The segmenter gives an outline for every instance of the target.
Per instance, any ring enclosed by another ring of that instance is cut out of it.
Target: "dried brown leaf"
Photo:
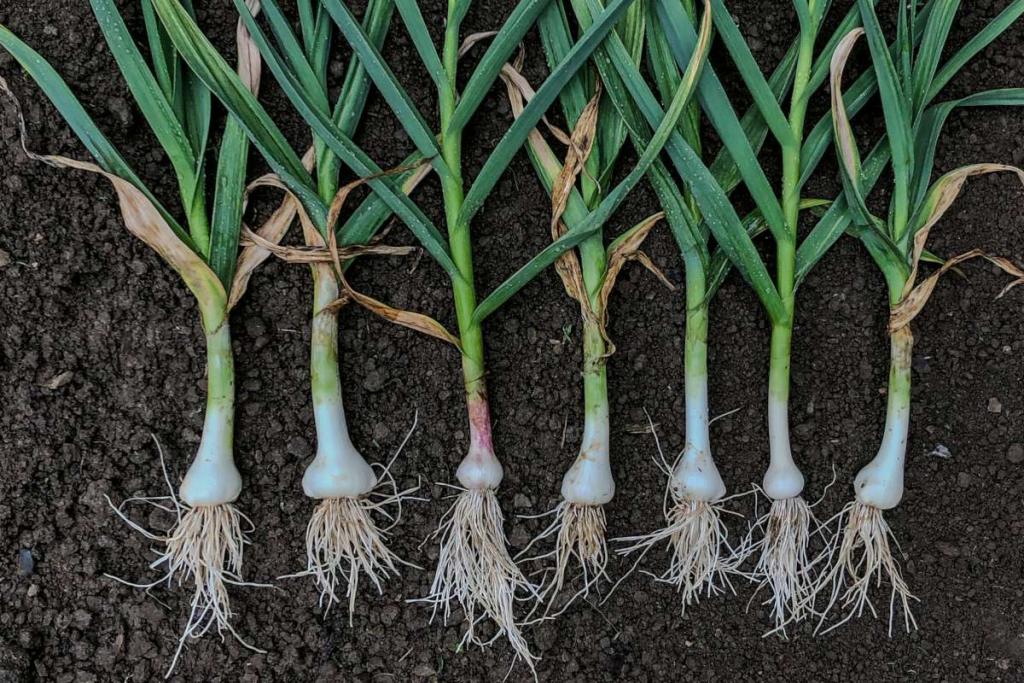
[[[845,66],[857,41],[865,32],[863,28],[858,27],[845,35],[835,49],[830,65],[830,78],[833,121],[838,143],[839,155],[849,177],[855,181],[860,176],[860,159],[843,98],[842,81]]]
[[[644,241],[658,222],[664,218],[664,213],[660,212],[650,216],[632,228],[621,240],[614,244],[608,255],[608,264],[598,299],[599,303],[599,308],[602,312],[602,318],[606,317],[607,304],[619,274],[625,263],[631,260],[638,260],[651,270],[669,289],[675,289],[661,271],[654,266],[640,249]]]
[[[228,304],[229,310],[233,309],[244,294],[253,273],[272,253],[271,245],[277,245],[282,241],[297,214],[299,207],[298,200],[287,191],[280,205],[260,228],[254,232],[243,223],[242,230],[242,250],[238,260],[231,288]],[[283,184],[275,174],[269,174],[256,179],[246,187],[246,199],[251,192],[260,187],[284,188]],[[307,171],[311,171],[314,163],[314,151],[311,146],[303,156],[302,162]],[[250,239],[254,235],[261,239]]]
[[[282,247],[267,240],[257,246],[287,261],[308,263],[320,278],[333,275],[342,290],[341,296],[322,310],[335,312],[351,301],[394,323],[448,342],[461,349],[460,341],[435,320],[425,315],[397,309],[353,289],[344,277],[342,261],[349,257],[361,254],[393,254],[410,253],[408,248],[373,245],[350,247],[338,247],[333,228],[329,231],[331,239],[329,244],[325,244],[324,239],[300,204],[296,209],[303,231],[306,249]],[[368,179],[361,179],[347,185],[339,190],[332,204],[333,219],[329,218],[329,223],[333,226],[342,205],[352,189]],[[276,176],[266,176],[261,180],[268,186],[278,187],[290,197],[291,193]],[[410,188],[422,177],[424,173],[417,173]],[[386,173],[401,172],[409,168],[398,168]],[[247,239],[252,239],[252,233],[248,233]]]
[[[915,284],[922,258],[930,232],[956,199],[968,178],[998,172],[1013,172],[1024,185],[1024,170],[1013,166],[998,164],[976,164],[963,167],[947,173],[934,183],[926,199],[926,206],[930,206],[927,214],[921,217],[922,224],[915,232],[911,273],[905,285],[901,302],[891,309],[889,325],[890,332],[904,328],[920,313],[930,297],[939,279],[947,272],[963,262],[977,258],[984,258],[1015,278],[998,296],[1002,297],[1012,288],[1024,282],[1024,272],[1006,258],[991,255],[979,249],[974,249],[947,260],[940,269],[919,284]]]
[[[592,150],[595,135],[600,94],[599,90],[581,115],[572,136],[567,136],[559,130],[569,150],[564,164],[560,162],[538,130],[534,128],[528,136],[528,143],[539,162],[551,173],[555,174],[552,190],[552,219],[550,225],[552,236],[556,241],[567,230],[561,220],[570,193],[580,172],[584,171],[585,162]],[[593,320],[595,316],[582,276],[582,269],[576,250],[569,250],[559,257],[553,265],[568,295],[580,304],[581,313],[585,320]],[[501,75],[506,85],[510,105],[515,119],[521,115],[525,105],[535,94],[530,84],[518,70],[525,55],[521,50],[514,64],[507,64],[503,67]]]
[[[253,40],[243,21],[239,19],[236,28],[236,39],[238,59],[237,72],[245,87],[258,96],[260,85],[262,66],[262,59],[257,46]],[[246,4],[253,17],[257,16],[260,11],[260,0],[246,0]]]
[[[130,232],[149,246],[180,275],[199,303],[205,329],[209,332],[216,330],[227,320],[227,295],[218,278],[200,256],[180,240],[151,201],[131,183],[102,169],[97,165],[60,156],[35,154],[25,149],[31,158],[59,168],[72,168],[98,174],[110,181],[118,197],[120,211],[125,225]]]
[[[281,245],[265,239],[257,233],[244,228],[243,233],[243,243],[262,249],[283,261],[295,264],[333,263],[342,262],[360,256],[371,255],[402,256],[412,254],[418,250],[414,247],[407,247],[372,244],[368,245],[354,245],[337,248],[337,259],[328,248],[312,246],[297,247]]]
[[[911,290],[900,303],[892,308],[890,313],[889,328],[891,334],[908,326],[911,322],[923,309],[939,280],[945,273],[962,263],[977,258],[982,258],[990,262],[1015,279],[1003,289],[996,298],[1000,298],[1017,285],[1024,284],[1024,271],[1006,258],[991,255],[979,249],[974,249],[947,260],[943,266]]]
[[[484,31],[471,34],[464,39],[458,50],[458,57],[463,58],[478,42],[491,38],[499,33],[496,31]]]

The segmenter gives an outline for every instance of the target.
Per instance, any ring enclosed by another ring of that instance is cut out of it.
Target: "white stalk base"
[[[755,554],[759,557],[750,577],[758,584],[757,592],[766,587],[770,593],[763,603],[770,607],[770,616],[776,624],[773,631],[785,635],[785,625],[800,621],[810,613],[815,581],[813,566],[808,557],[808,543],[811,533],[811,524],[818,526],[810,507],[802,497],[773,501],[770,510],[753,524],[737,556],[738,561]],[[757,533],[763,534],[758,541],[753,540]]]
[[[586,415],[579,454],[573,464],[563,477],[561,488],[561,495],[568,503],[580,506],[601,506],[611,501],[615,492],[615,485],[610,466],[610,431],[606,407]]]
[[[897,603],[902,607],[906,632],[918,628],[909,604],[917,599],[911,592],[893,555],[891,543],[898,549],[898,544],[880,509],[857,502],[850,502],[834,519],[836,527],[819,560],[827,567],[815,585],[815,595],[824,595],[828,598],[816,631],[821,630],[829,613],[836,609],[847,612],[841,620],[822,632],[828,632],[863,614],[866,607],[876,619],[878,615],[869,595],[872,584],[880,585],[884,576],[891,586],[889,601],[889,634],[891,638]]]
[[[374,471],[352,443],[347,430],[344,415],[339,404],[326,403],[315,407],[315,419],[317,427],[317,455],[305,471],[302,482],[304,492],[309,497],[320,500],[334,498],[357,498],[365,495],[375,488],[378,482]]]
[[[707,503],[714,503],[726,495],[726,487],[708,449],[699,448],[689,443],[673,473],[670,483],[673,497],[677,502],[688,501]]]
[[[456,471],[456,478],[465,489],[482,491],[497,489],[503,478],[503,469],[492,449],[472,444],[469,450]]]
[[[907,439],[909,427],[909,401],[907,401],[905,409],[895,410],[891,407],[887,417],[883,441],[875,458],[857,473],[855,478],[854,487],[856,499],[861,504],[881,510],[893,509],[900,503],[904,492],[904,475]]]
[[[232,453],[232,437],[233,423],[232,408],[219,408],[210,406],[207,413],[200,445],[197,453],[180,487],[179,493],[183,502],[191,507],[227,505],[234,502],[240,494],[242,486],[241,476],[234,463]]]
[[[799,498],[804,487],[804,477],[794,461],[792,455],[789,434],[788,407],[787,402],[770,395],[768,407],[770,448],[770,462],[761,486],[768,497],[776,501]]]
[[[433,536],[440,538],[440,552],[430,595],[419,600],[433,606],[432,621],[440,609],[446,624],[450,616],[452,602],[457,600],[465,615],[467,629],[460,646],[472,644],[483,647],[494,639],[484,639],[477,635],[475,626],[487,617],[497,625],[498,633],[495,638],[505,635],[517,659],[522,658],[532,670],[539,659],[531,652],[516,620],[514,609],[520,591],[535,599],[538,589],[527,580],[508,553],[503,526],[503,516],[493,489],[463,491],[443,517]]]

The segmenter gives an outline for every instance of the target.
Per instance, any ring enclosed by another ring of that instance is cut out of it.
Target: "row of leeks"
[[[663,278],[640,250],[645,237],[663,220],[679,246],[685,267],[685,449],[670,468],[664,527],[626,540],[618,552],[642,558],[667,542],[670,568],[658,578],[677,587],[684,605],[732,587],[733,577],[750,577],[764,590],[776,631],[812,615],[823,623],[837,605],[851,616],[873,606],[868,594],[873,579],[885,573],[911,627],[910,593],[890,548],[891,532],[881,513],[900,502],[908,428],[912,337],[909,326],[943,271],[981,254],[1018,279],[1024,274],[1007,261],[975,251],[950,259],[932,277],[916,283],[919,263],[940,260],[925,249],[925,239],[969,176],[1016,168],[982,163],[951,172],[929,186],[937,140],[947,115],[958,106],[1022,105],[1020,90],[993,91],[938,105],[931,104],[960,68],[1024,14],[1024,0],[1016,0],[944,64],[940,58],[960,2],[943,0],[899,8],[897,40],[887,43],[870,0],[859,0],[825,39],[829,1],[793,0],[799,27],[798,40],[766,79],[722,0],[546,0],[522,0],[494,34],[462,36],[469,0],[449,0],[439,49],[415,0],[370,0],[361,22],[341,0],[297,1],[298,32],[278,0],[233,0],[239,15],[237,68],[222,57],[199,28],[189,0],[141,0],[149,57],[134,42],[112,0],[89,0],[123,76],[179,180],[184,226],[160,203],[106,139],[52,67],[1,25],[0,42],[36,81],[82,140],[97,164],[29,153],[47,163],[101,173],[114,184],[127,228],[154,248],[181,276],[198,301],[208,352],[208,403],[202,443],[177,495],[147,501],[173,504],[178,522],[165,536],[133,526],[165,545],[166,577],[195,584],[190,611],[171,669],[186,641],[214,628],[234,633],[227,586],[239,583],[248,520],[236,507],[242,479],[232,459],[234,380],[228,316],[256,267],[271,255],[310,266],[313,278],[310,367],[318,452],[303,476],[303,490],[318,502],[307,529],[307,567],[328,609],[345,592],[351,614],[361,576],[377,588],[404,563],[388,546],[382,510],[413,493],[398,490],[386,466],[374,471],[349,438],[338,366],[338,313],[348,301],[456,346],[461,356],[470,445],[455,474],[461,491],[434,534],[441,547],[427,604],[446,619],[457,602],[468,623],[462,645],[489,643],[476,627],[489,619],[531,669],[537,660],[523,635],[517,602],[552,605],[578,564],[584,583],[570,597],[585,595],[608,575],[604,507],[613,499],[606,359],[614,349],[606,331],[608,299],[624,263],[637,259]],[[856,476],[856,501],[823,525],[803,497],[804,477],[791,455],[788,415],[790,357],[798,284],[844,232],[860,238],[886,277],[891,308],[892,363],[885,437],[878,456]],[[504,475],[491,436],[482,322],[552,264],[583,315],[584,428],[579,456],[563,477],[561,503],[536,543],[554,542],[554,550],[529,559],[550,561],[545,580],[535,585],[508,552],[496,491]],[[760,489],[773,503],[739,542],[728,542],[723,516],[726,488],[711,455],[707,362],[709,303],[732,267],[753,287],[772,325],[768,390],[769,465]],[[472,254],[472,222],[515,155],[524,147],[551,202],[551,244],[478,303]],[[458,329],[453,334],[428,316],[401,310],[351,289],[344,272],[358,255],[402,253],[373,243],[390,218],[398,217],[450,279]],[[372,88],[395,114],[416,149],[398,169],[383,170],[353,140]],[[515,119],[471,183],[463,175],[462,135],[497,82],[504,81]],[[396,13],[437,93],[437,117],[418,109],[380,52]],[[305,155],[294,149],[257,99],[264,64],[310,129],[313,145]],[[662,210],[604,244],[614,213],[644,177],[655,190]],[[879,92],[888,134],[861,163],[849,119]],[[725,47],[754,103],[741,118],[706,57],[714,34]],[[835,138],[844,190],[833,202],[806,197],[802,190]],[[510,59],[533,26],[538,26],[550,74],[535,91]],[[242,227],[247,191],[276,186],[287,195],[278,210],[254,233]],[[429,172],[436,174],[444,198],[441,230],[409,196]],[[214,98],[228,110],[209,202],[205,164]],[[874,217],[864,200],[891,159],[896,184],[887,220]],[[873,67],[843,92],[842,68],[860,35],[867,36]],[[331,103],[327,74],[332,45],[340,36],[352,51],[339,96]],[[560,161],[538,126],[557,100],[570,132],[547,127],[568,150]],[[774,190],[757,155],[770,135],[781,150],[781,188]],[[831,65],[832,111],[807,130],[809,100],[827,81]],[[274,173],[244,185],[250,144],[257,149]],[[700,135],[704,119],[716,130],[724,149],[707,164]],[[489,45],[468,78],[459,74],[459,57],[485,39]],[[757,209],[739,216],[729,196],[742,183]],[[296,216],[303,230],[304,249],[279,245]],[[764,232],[775,246],[774,275],[753,242]],[[364,183],[372,192],[341,222],[351,190]],[[639,160],[613,184],[627,139]],[[817,220],[801,241],[801,218],[813,213]],[[815,556],[810,541],[820,532],[825,548]],[[356,180],[342,184],[342,167]]]

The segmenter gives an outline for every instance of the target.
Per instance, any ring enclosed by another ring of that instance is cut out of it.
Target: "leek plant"
[[[185,217],[184,225],[162,205],[98,127],[59,75],[42,57],[1,25],[0,45],[11,54],[50,99],[96,161],[89,163],[58,156],[44,156],[25,151],[30,157],[60,168],[72,168],[100,174],[113,184],[127,230],[153,248],[181,277],[197,300],[207,348],[207,403],[201,443],[176,496],[128,499],[147,502],[176,514],[176,524],[166,533],[154,533],[129,520],[122,506],[114,510],[134,528],[163,546],[151,568],[163,568],[164,577],[139,587],[148,589],[164,582],[194,583],[188,619],[167,673],[171,673],[187,639],[200,637],[214,627],[219,632],[227,631],[253,650],[234,630],[227,586],[241,584],[243,552],[251,522],[234,506],[243,484],[233,458],[234,406],[234,369],[229,320],[230,309],[239,300],[259,259],[239,259],[239,238],[242,221],[249,142],[235,118],[228,117],[220,143],[213,192],[208,197],[206,157],[210,143],[212,100],[208,90],[176,55],[148,0],[141,2],[149,56],[138,49],[113,0],[90,0],[92,9],[129,90],[173,168]],[[250,94],[259,91],[261,61],[242,25],[238,26],[238,81]],[[262,229],[270,233],[291,220],[294,214],[286,205]],[[10,96],[7,85],[0,78],[0,88]],[[24,145],[24,122],[18,111]],[[252,12],[258,11],[258,1],[251,1]]]
[[[836,528],[822,555],[825,565],[814,592],[826,597],[819,628],[835,607],[847,613],[832,629],[867,610],[878,616],[869,596],[871,585],[887,579],[890,585],[889,632],[891,636],[896,607],[902,608],[905,628],[917,627],[909,605],[913,597],[893,553],[893,532],[884,518],[884,511],[896,507],[902,499],[911,402],[911,365],[914,337],[909,324],[922,309],[942,274],[966,260],[982,256],[1016,278],[1005,290],[1024,281],[1024,272],[1004,259],[974,249],[944,261],[929,254],[925,247],[931,230],[944,215],[969,177],[998,172],[1013,172],[1024,183],[1024,170],[1003,164],[977,163],[951,170],[931,183],[937,144],[947,116],[957,107],[1024,106],[1024,88],[985,91],[938,105],[931,104],[945,86],[975,54],[986,47],[1024,13],[1024,2],[1015,1],[942,65],[941,58],[960,4],[959,0],[939,0],[930,15],[923,19],[913,3],[901,3],[898,10],[896,53],[885,50],[885,38],[872,2],[861,0],[857,3],[864,26],[848,33],[836,49],[831,66],[832,106],[835,139],[847,203],[854,223],[853,233],[859,238],[884,276],[888,291],[890,359],[885,426],[877,455],[857,473],[854,483],[855,498],[832,520]],[[892,161],[893,191],[885,219],[873,215],[865,202],[876,177],[862,165],[842,94],[843,68],[860,37],[866,36],[881,95],[887,136],[883,143]],[[938,261],[943,266],[921,282],[917,281],[921,261]],[[924,29],[918,45],[912,39],[915,25]]]
[[[452,342],[460,349],[470,429],[470,447],[456,474],[463,490],[437,530],[441,548],[431,594],[425,600],[448,617],[452,600],[459,602],[469,624],[462,643],[486,644],[474,628],[481,619],[490,618],[509,640],[514,652],[532,665],[534,659],[515,619],[514,608],[518,597],[537,593],[509,556],[496,491],[504,472],[495,454],[486,389],[483,340],[473,275],[471,222],[513,157],[555,98],[633,1],[616,0],[570,50],[500,142],[467,190],[462,173],[461,135],[512,53],[548,2],[544,0],[524,0],[512,11],[461,91],[457,85],[461,24],[471,4],[465,0],[450,1],[441,52],[435,47],[416,1],[395,0],[395,6],[438,93],[440,136],[435,136],[380,54],[374,42],[345,5],[337,0],[323,0],[323,5],[370,78],[440,180],[444,199],[447,240],[390,176],[384,173],[336,122],[325,98],[316,96],[319,86],[310,82],[309,70],[285,41],[275,47],[240,0],[235,1],[265,61],[293,105],[331,153],[374,191],[381,201],[403,221],[451,279],[458,325],[458,337],[427,317],[396,310],[350,291],[348,295],[391,319]],[[153,0],[171,40],[203,82],[235,114],[281,181],[303,207],[314,226],[328,225],[333,214],[318,194],[315,184],[277,127],[244,88],[177,0]]]
[[[562,480],[562,501],[552,513],[555,519],[521,554],[527,553],[534,543],[555,535],[555,550],[534,559],[554,559],[554,571],[539,599],[554,598],[562,588],[570,561],[575,556],[582,568],[583,586],[572,598],[587,594],[591,586],[607,574],[606,524],[603,506],[611,501],[615,490],[610,463],[610,434],[606,360],[614,350],[606,331],[608,300],[619,272],[629,259],[638,259],[666,281],[640,250],[646,237],[663,216],[660,212],[645,219],[605,246],[603,230],[612,212],[658,158],[661,149],[687,109],[711,42],[711,21],[707,13],[701,45],[689,63],[686,75],[673,85],[668,110],[649,144],[637,147],[641,160],[618,186],[610,184],[628,130],[592,72],[580,73],[558,97],[572,135],[558,135],[569,146],[565,163],[561,163],[539,131],[531,132],[528,149],[535,171],[552,200],[551,232],[555,241],[571,232],[580,239],[575,249],[562,253],[554,264],[569,295],[580,305],[583,322],[583,348],[584,426],[579,455]],[[563,3],[554,1],[541,18],[541,34],[548,63],[554,69],[574,42]],[[644,7],[638,3],[631,8],[617,32],[626,44],[635,65],[643,51]],[[503,71],[514,115],[522,114],[524,100],[533,99],[533,89],[511,64]],[[483,306],[493,306],[490,297]]]
[[[311,263],[313,293],[310,352],[311,389],[318,452],[301,479],[304,493],[317,502],[306,531],[307,569],[293,576],[311,576],[320,592],[320,603],[328,610],[338,599],[338,586],[345,586],[351,623],[360,577],[365,576],[380,593],[383,581],[405,563],[387,546],[387,532],[399,519],[384,510],[385,506],[399,505],[412,491],[398,491],[388,467],[382,467],[380,477],[352,442],[344,409],[338,359],[338,317],[341,306],[351,298],[343,273],[359,253],[382,251],[367,244],[393,213],[377,195],[370,195],[342,225],[337,218],[353,185],[341,185],[341,161],[314,131],[312,146],[316,200],[307,200],[301,215],[306,250],[282,258]],[[325,110],[328,106],[327,66],[333,39],[332,23],[323,6],[308,0],[298,2],[299,36],[274,0],[264,2],[264,15],[278,46],[302,75],[306,90]],[[348,64],[342,86],[331,112],[331,120],[347,137],[353,135],[359,124],[371,86],[365,70],[354,57]],[[371,0],[362,23],[371,41],[380,47],[387,33],[395,4],[390,0]],[[399,189],[408,195],[429,170],[413,158],[398,175]],[[269,38],[252,20],[254,15],[241,8],[243,22],[249,23],[260,49]],[[386,528],[377,525],[374,514],[391,521]],[[331,249],[339,256],[335,263]]]

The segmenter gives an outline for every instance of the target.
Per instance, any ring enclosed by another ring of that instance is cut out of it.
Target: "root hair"
[[[669,567],[660,575],[645,572],[660,582],[674,586],[682,599],[681,613],[685,615],[686,608],[699,602],[702,595],[707,597],[735,591],[730,577],[739,574],[737,555],[727,540],[728,532],[721,515],[729,513],[721,504],[679,498],[672,507],[666,511],[666,525],[650,534],[616,539],[628,545],[615,551],[622,555],[640,554],[624,578],[630,574],[654,547],[666,541],[670,555]]]
[[[440,611],[446,624],[450,618],[452,602],[458,602],[464,613],[468,625],[459,647],[475,645],[483,647],[492,643],[503,636],[507,638],[516,658],[522,659],[533,672],[539,658],[531,652],[515,616],[515,603],[520,600],[537,600],[538,589],[526,579],[509,554],[503,527],[504,518],[493,490],[461,490],[431,537],[440,539],[440,550],[430,594],[418,600],[433,606],[432,621]],[[498,632],[486,641],[477,633],[477,625],[485,619],[493,620]]]
[[[654,426],[648,414],[651,432],[654,436],[656,451],[655,463],[667,479],[663,499],[663,512],[666,525],[648,534],[619,538],[614,542],[627,544],[616,550],[617,554],[627,556],[639,553],[632,566],[613,587],[612,592],[636,569],[651,550],[665,541],[670,552],[670,566],[660,575],[649,572],[643,572],[658,581],[674,586],[682,598],[681,614],[685,615],[687,606],[699,603],[701,596],[710,597],[727,592],[735,592],[730,576],[742,575],[738,568],[742,558],[727,540],[728,530],[721,517],[726,514],[738,514],[726,509],[724,503],[748,493],[741,493],[713,502],[697,501],[678,494],[673,484],[673,473],[686,453],[682,451],[671,465],[666,459]]]
[[[815,562],[822,562],[825,568],[815,585],[811,600],[820,595],[827,595],[827,601],[820,613],[820,619],[816,632],[826,633],[863,614],[866,607],[876,619],[878,614],[869,596],[872,584],[880,588],[884,577],[891,587],[889,606],[889,634],[891,638],[898,602],[904,615],[904,623],[907,633],[918,627],[909,605],[918,599],[911,593],[893,553],[893,546],[902,554],[897,541],[881,510],[854,500],[848,504],[827,525],[835,524],[835,532],[831,534],[822,553]],[[822,631],[827,615],[834,610],[846,611],[841,620]]]
[[[813,530],[820,528],[810,506],[801,496],[793,498],[774,500],[768,512],[754,521],[736,556],[736,560],[741,563],[746,557],[757,556],[757,562],[748,577],[758,584],[751,603],[762,589],[767,588],[770,594],[762,603],[770,607],[770,615],[776,626],[766,634],[779,633],[785,638],[785,626],[802,620],[810,615],[815,582],[814,563],[809,560],[808,545]]]
[[[517,559],[523,556],[536,544],[556,535],[555,548],[546,553],[525,558],[522,562],[554,560],[554,566],[544,570],[547,575],[537,594],[537,606],[547,603],[543,618],[554,618],[566,611],[576,599],[588,596],[591,589],[603,579],[610,580],[607,574],[608,554],[606,536],[606,519],[603,506],[580,505],[563,500],[557,507],[541,516],[554,516],[554,520],[517,555]],[[581,569],[582,585],[556,612],[550,613],[555,599],[564,587],[568,570],[574,557]]]
[[[189,581],[194,585],[188,619],[165,677],[171,675],[187,641],[199,639],[215,627],[218,634],[229,633],[243,646],[257,653],[266,652],[245,641],[233,627],[228,586],[271,587],[266,584],[249,583],[241,579],[244,548],[250,542],[248,536],[254,529],[252,521],[231,504],[189,507],[178,500],[170,483],[159,442],[154,436],[165,481],[170,492],[168,496],[129,498],[116,507],[107,496],[107,502],[116,514],[134,530],[163,547],[152,549],[158,557],[149,565],[151,569],[163,568],[164,576],[150,583],[134,583],[109,574],[105,575],[127,586],[148,590],[164,583],[185,586]],[[163,534],[154,533],[132,520],[124,509],[129,503],[145,503],[176,515],[176,521],[172,528]]]
[[[416,428],[418,414],[411,428],[386,467],[381,466],[381,472],[377,486],[366,495],[355,498],[330,498],[322,500],[314,509],[306,530],[307,569],[281,578],[312,577],[320,593],[319,602],[326,614],[335,603],[340,603],[339,587],[344,584],[348,605],[349,626],[353,625],[353,615],[361,575],[365,575],[379,594],[383,594],[383,583],[390,577],[399,575],[401,565],[419,569],[419,567],[402,559],[387,546],[389,533],[400,521],[404,502],[419,499],[413,497],[419,486],[399,491],[391,467]],[[374,512],[387,519],[387,526],[380,527],[374,519]],[[389,506],[395,506],[394,514],[388,511]]]

